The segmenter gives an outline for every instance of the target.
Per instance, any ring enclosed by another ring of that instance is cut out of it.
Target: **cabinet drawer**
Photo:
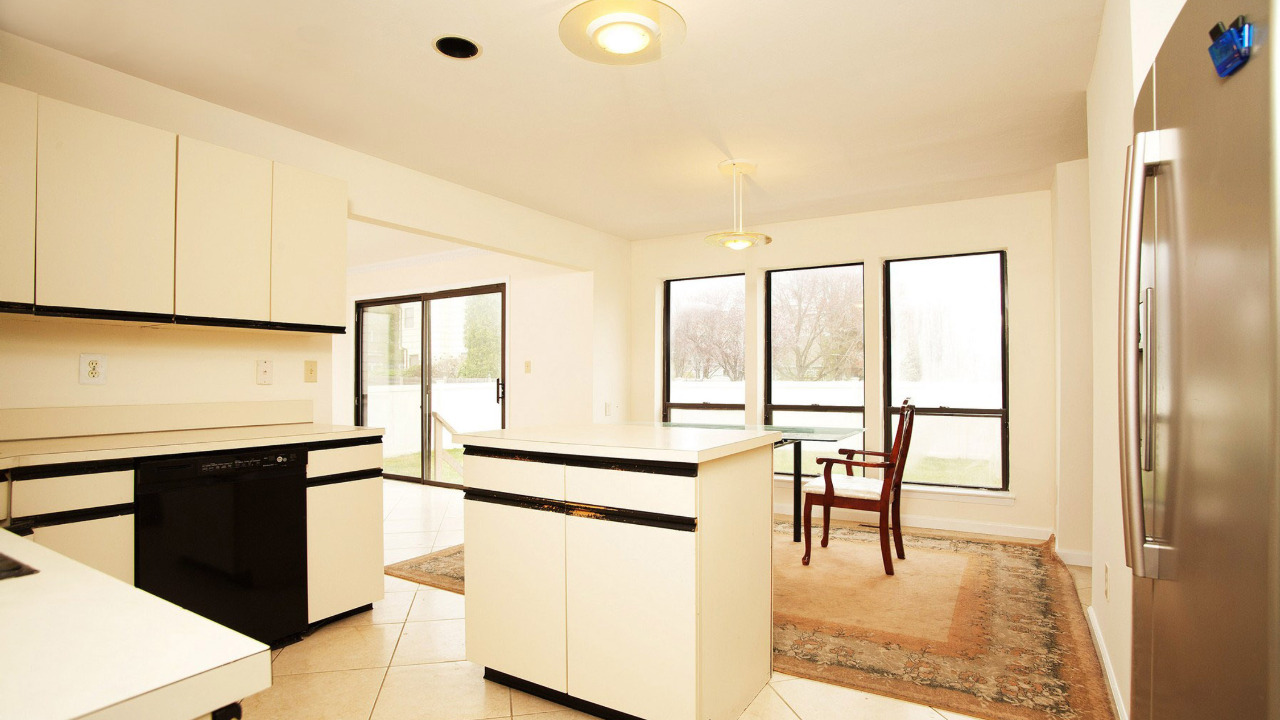
[[[569,466],[565,470],[565,497],[570,502],[696,518],[696,478],[649,473]]]
[[[472,455],[464,455],[464,485],[469,488],[483,489],[519,495],[558,500],[565,500],[565,469],[564,465]]]
[[[134,502],[134,472],[129,470],[12,481],[11,511],[14,518],[99,507]]]
[[[307,477],[312,478],[373,469],[381,469],[383,460],[381,443],[310,451],[308,455]]]
[[[134,514],[34,528],[31,538],[33,541],[63,555],[114,577],[130,585],[134,585]]]

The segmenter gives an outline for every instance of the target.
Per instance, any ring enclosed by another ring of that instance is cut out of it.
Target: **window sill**
[[[904,498],[908,498],[995,505],[1010,506],[1015,505],[1015,497],[1011,492],[977,489],[946,487],[934,487],[922,485],[908,485],[903,486],[902,494]]]

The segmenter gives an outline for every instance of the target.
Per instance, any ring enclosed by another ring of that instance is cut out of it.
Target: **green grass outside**
[[[918,484],[963,486],[996,489],[1000,488],[1000,470],[989,461],[954,458],[924,457],[909,462],[904,482]],[[817,457],[842,457],[833,450],[822,450],[814,451],[802,450],[802,473],[809,475],[818,475],[821,471],[816,461]],[[788,474],[793,472],[793,450],[790,445],[775,450],[775,473]],[[873,476],[878,476],[878,472],[871,472]],[[876,460],[873,455],[869,460]]]
[[[413,453],[384,458],[383,467],[384,473],[417,478],[421,478],[421,452]],[[453,484],[462,484],[462,476],[458,473],[446,461],[441,463],[441,478],[432,478],[432,481]],[[445,449],[445,451],[454,461],[461,465],[463,452],[462,448]],[[435,469],[431,467],[430,472]]]

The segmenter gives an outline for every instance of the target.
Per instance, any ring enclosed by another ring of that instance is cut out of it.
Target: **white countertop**
[[[696,428],[633,424],[598,424],[508,429],[453,435],[453,442],[464,445],[518,451],[636,460],[701,463],[777,442],[782,438],[780,432],[753,430]]]
[[[96,720],[159,718],[176,720],[193,719],[271,686],[270,652],[267,646],[6,531],[0,530],[0,552],[40,570],[37,574],[0,581],[0,717],[34,720],[90,717]]]
[[[380,428],[341,426],[311,423],[284,424],[100,435],[4,441],[0,443],[0,470],[18,467],[139,457],[195,452],[208,452],[254,447],[378,436],[384,434]]]

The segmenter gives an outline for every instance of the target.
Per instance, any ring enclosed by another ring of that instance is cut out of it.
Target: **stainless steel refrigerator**
[[[1279,562],[1277,452],[1276,125],[1270,0],[1189,0],[1165,41],[1137,100],[1125,196],[1121,318],[1121,450],[1127,560],[1134,573],[1132,719],[1140,720],[1278,719],[1277,638]],[[1208,53],[1211,27],[1241,15],[1253,24],[1257,43],[1249,62],[1228,78],[1219,78]]]

